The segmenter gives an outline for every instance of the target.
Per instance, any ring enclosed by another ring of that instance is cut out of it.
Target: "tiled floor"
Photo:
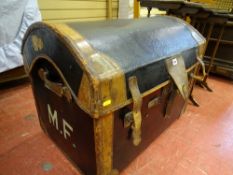
[[[178,120],[157,139],[133,162],[125,170],[121,175],[217,175],[233,175],[233,83],[220,78],[209,78],[209,85],[214,89],[213,93],[208,92],[196,86],[194,94],[201,105],[199,108],[189,105],[184,115]],[[30,85],[27,83],[25,84],[0,90],[0,175],[79,175],[78,171],[76,170],[40,129],[35,108]]]

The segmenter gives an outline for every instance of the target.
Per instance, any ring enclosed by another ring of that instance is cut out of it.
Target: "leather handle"
[[[51,91],[57,95],[57,96],[61,97],[65,96],[69,103],[72,99],[72,96],[70,90],[64,85],[62,83],[54,82],[48,79],[48,75],[49,75],[48,71],[42,68],[41,67],[38,71],[38,74],[40,78],[44,83],[44,86]]]

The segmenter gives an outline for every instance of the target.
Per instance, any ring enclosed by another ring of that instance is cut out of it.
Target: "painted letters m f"
[[[48,112],[49,122],[53,124],[56,128],[58,131],[58,123],[57,112],[58,111],[54,110],[54,113],[52,113],[51,108],[49,104],[47,104]]]

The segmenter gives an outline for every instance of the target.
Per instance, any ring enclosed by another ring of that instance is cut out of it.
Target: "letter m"
[[[53,124],[56,128],[58,131],[58,123],[57,112],[58,111],[54,110],[54,113],[52,113],[51,108],[49,104],[47,104],[48,110],[48,112],[49,122]]]

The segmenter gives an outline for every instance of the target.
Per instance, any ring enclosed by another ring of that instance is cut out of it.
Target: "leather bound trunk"
[[[116,20],[59,24],[35,23],[29,28],[25,36],[22,49],[24,59],[25,69],[31,79],[33,91],[41,127],[47,134],[83,174],[92,175],[112,175],[120,172],[175,120],[181,115],[185,108],[193,86],[193,80],[190,75],[194,75],[198,61],[202,58],[205,40],[195,29],[178,18],[162,16],[148,19],[126,20]]]

